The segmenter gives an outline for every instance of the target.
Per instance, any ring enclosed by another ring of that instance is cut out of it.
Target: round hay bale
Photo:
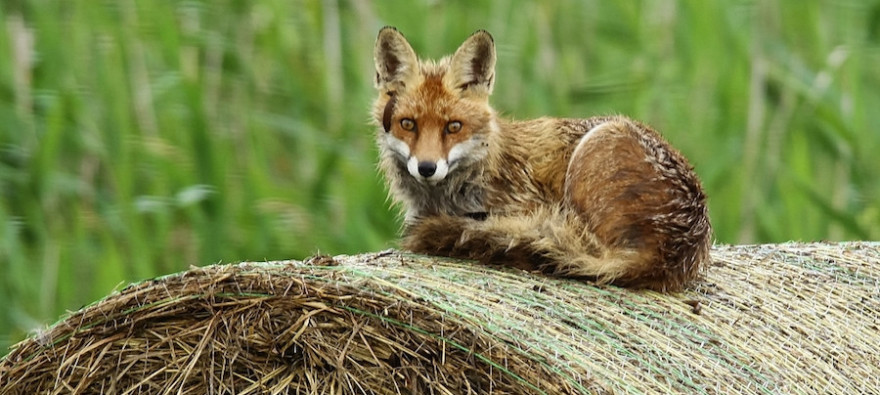
[[[292,261],[210,266],[133,285],[67,317],[49,329],[18,344],[0,363],[0,394],[63,393],[139,393],[404,394],[753,393],[880,393],[880,243],[715,246],[714,263],[703,280],[686,292],[671,295],[617,288],[481,266],[472,263],[393,252]]]

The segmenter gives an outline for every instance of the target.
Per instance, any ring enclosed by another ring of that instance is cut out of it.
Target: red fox
[[[391,197],[405,209],[402,247],[415,252],[471,259],[563,276],[594,279],[601,283],[666,291],[678,291],[702,272],[709,259],[711,230],[704,193],[697,175],[684,157],[651,128],[620,115],[579,119],[542,118],[517,122],[500,118],[488,103],[495,81],[495,49],[493,37],[486,31],[476,31],[453,54],[438,61],[420,60],[403,35],[391,26],[380,30],[374,52],[378,96],[371,111],[376,125],[381,169],[387,180]]]

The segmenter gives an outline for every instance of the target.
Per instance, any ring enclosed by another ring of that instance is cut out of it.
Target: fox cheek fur
[[[466,258],[566,276],[593,278],[600,282],[662,290],[679,290],[699,275],[708,262],[711,231],[702,186],[688,161],[653,129],[622,116],[569,119],[544,118],[515,122],[499,118],[488,103],[495,81],[495,47],[491,35],[483,30],[473,34],[450,56],[437,61],[420,60],[404,37],[393,27],[380,30],[374,52],[378,96],[371,111],[376,124],[381,170],[387,180],[391,197],[406,210],[403,247],[416,252]]]

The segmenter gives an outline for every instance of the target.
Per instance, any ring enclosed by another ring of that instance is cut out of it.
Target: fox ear
[[[460,89],[465,90],[471,89],[489,95],[492,91],[494,84],[496,54],[493,37],[486,30],[479,30],[470,36],[458,49],[453,56],[451,68],[455,86]]]
[[[374,58],[376,69],[376,88],[387,90],[396,90],[398,85],[405,85],[405,81],[413,76],[418,66],[418,60],[414,51],[402,34],[395,27],[387,26],[379,31],[374,51]]]

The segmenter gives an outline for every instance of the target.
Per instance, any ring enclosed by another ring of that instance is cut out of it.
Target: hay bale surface
[[[476,265],[472,263],[392,252],[295,261],[212,266],[135,284],[71,315],[51,328],[20,343],[0,363],[0,394],[64,393],[421,394],[729,393],[880,393],[880,243],[715,246],[714,262],[705,279],[686,292],[671,295],[629,290]]]

